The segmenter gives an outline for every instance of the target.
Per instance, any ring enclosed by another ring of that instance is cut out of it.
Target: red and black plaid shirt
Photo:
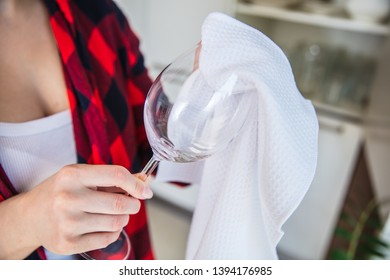
[[[73,123],[78,162],[92,164],[115,164],[124,166],[134,173],[139,172],[152,154],[146,136],[143,124],[143,106],[146,94],[150,86],[151,82],[144,67],[143,58],[139,50],[139,41],[130,28],[125,17],[113,2],[109,0],[45,0],[50,16],[50,23],[57,42],[63,65]],[[136,259],[154,259],[146,219],[145,204],[139,213],[133,216],[125,229],[131,239],[133,252]],[[0,202],[17,194],[0,165]],[[30,258],[45,258],[42,249],[38,249]]]

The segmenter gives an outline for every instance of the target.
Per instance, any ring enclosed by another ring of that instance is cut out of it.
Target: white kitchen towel
[[[311,102],[303,98],[296,86],[290,64],[281,49],[261,32],[229,16],[219,13],[212,13],[205,20],[202,27],[202,47],[199,60],[199,73],[208,87],[218,90],[234,75],[244,82],[246,91],[250,91],[253,105],[249,108],[248,119],[240,133],[228,147],[205,160],[200,185],[199,195],[192,221],[186,255],[186,259],[277,259],[276,247],[283,234],[282,226],[302,200],[312,181],[316,169],[318,125],[316,114]],[[171,175],[164,178],[174,180]],[[196,85],[198,90],[202,85]]]

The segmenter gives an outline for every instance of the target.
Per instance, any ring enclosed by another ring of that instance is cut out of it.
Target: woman
[[[46,0],[0,0],[0,229],[0,259],[55,258],[65,255],[72,259],[78,253],[105,247],[117,239],[124,226],[132,242],[132,257],[138,259],[153,259],[150,243],[143,200],[153,197],[150,188],[133,173],[139,172],[151,155],[143,125],[143,103],[150,84],[138,47],[139,43],[123,15],[113,2],[108,0]],[[112,191],[113,185],[132,196],[128,196]]]

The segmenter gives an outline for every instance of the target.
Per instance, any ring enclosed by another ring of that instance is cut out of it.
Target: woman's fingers
[[[124,194],[107,192],[91,190],[88,189],[85,195],[89,199],[83,199],[78,203],[82,204],[79,206],[82,211],[90,213],[95,213],[116,215],[125,214],[136,214],[140,209],[141,204],[139,200]]]
[[[78,218],[83,226],[73,230],[73,235],[82,235],[95,232],[116,232],[121,230],[128,224],[130,217],[129,215],[115,215],[95,214],[85,213],[80,217]]]
[[[152,197],[153,193],[148,185],[140,179],[131,174],[128,170],[121,166],[113,165],[88,165],[78,164],[76,165],[70,165],[64,168],[59,172],[65,173],[64,177],[66,177],[71,181],[73,177],[74,182],[78,182],[80,185],[96,188],[97,187],[110,187],[115,186],[120,188],[129,194],[139,199],[148,199]]]
[[[74,254],[86,252],[98,249],[104,248],[116,241],[119,237],[122,231],[123,230],[111,232],[94,232],[81,235],[71,242],[65,242],[60,246],[61,250],[53,251],[59,254]]]
[[[140,200],[152,197],[152,193],[148,185],[121,166],[76,164],[67,166],[40,184],[25,196],[32,207],[35,219],[30,226],[34,231],[32,243],[43,246],[51,251],[64,254],[78,253],[108,246],[117,239],[122,229],[129,222],[129,215],[138,213],[141,206]]]

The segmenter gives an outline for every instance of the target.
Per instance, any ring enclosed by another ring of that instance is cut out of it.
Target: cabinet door
[[[379,60],[379,64],[376,73],[376,77],[370,95],[370,100],[369,107],[365,116],[364,121],[367,138],[366,142],[367,152],[367,157],[369,165],[370,174],[372,177],[375,193],[378,198],[382,200],[390,197],[390,174],[389,170],[390,158],[390,112],[389,108],[390,100],[390,81],[389,77],[390,71],[390,39],[388,39]]]
[[[312,184],[308,192],[301,203],[283,227],[285,233],[278,247],[282,257],[297,259],[321,259],[325,258],[340,212],[354,168],[361,142],[362,136],[362,129],[360,126],[329,118],[323,117],[319,117],[320,128],[319,135],[319,150],[316,174]]]

